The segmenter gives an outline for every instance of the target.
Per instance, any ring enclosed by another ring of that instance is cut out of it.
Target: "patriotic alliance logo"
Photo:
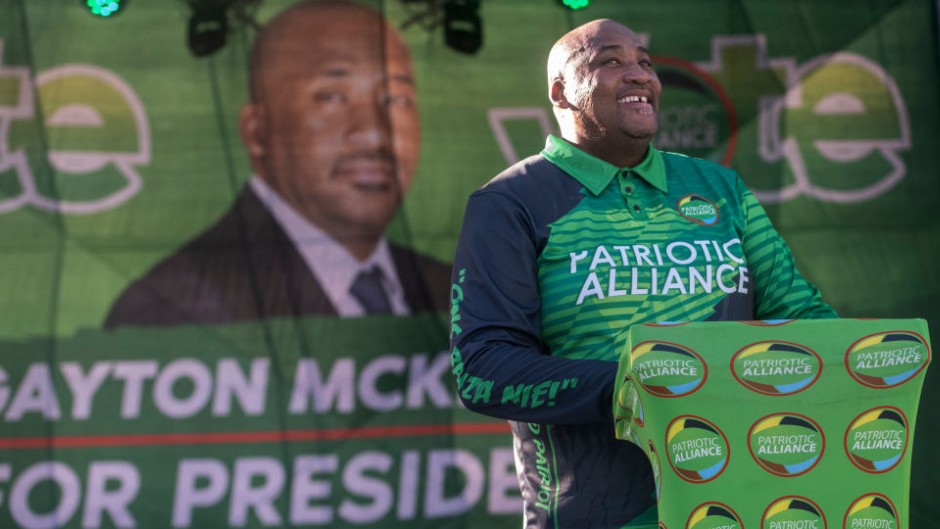
[[[861,470],[874,474],[886,473],[896,467],[902,459],[907,449],[909,436],[908,421],[900,409],[888,406],[872,408],[862,413],[855,418],[847,429],[844,438],[844,447],[850,461]]]
[[[679,397],[693,393],[703,385],[707,378],[707,366],[703,358],[690,349],[673,343],[652,341],[639,343],[631,352],[631,371],[638,383],[651,394],[667,398]]]
[[[761,394],[775,396],[795,394],[808,388],[818,380],[822,369],[822,358],[811,349],[794,343],[777,341],[765,341],[749,345],[738,351],[733,357],[731,363],[732,373],[736,380],[747,388]]]
[[[739,529],[743,527],[739,517],[737,513],[727,505],[717,502],[707,502],[695,508],[692,512],[686,524],[686,529],[708,529],[731,528]]]
[[[712,423],[700,417],[685,415],[676,418],[668,425],[666,436],[666,456],[674,472],[682,479],[690,483],[705,483],[718,477],[728,465],[730,450],[729,442],[723,432]]]
[[[898,523],[898,517],[897,510],[889,498],[879,493],[871,493],[862,496],[855,500],[846,511],[843,527],[847,529],[859,527],[878,529],[901,529]]]
[[[805,497],[795,496],[786,496],[771,503],[763,513],[761,524],[761,529],[790,528],[788,527],[801,528],[828,529],[827,519],[818,505]]]
[[[930,351],[923,337],[913,332],[901,331],[890,331],[869,335],[853,343],[846,353],[845,363],[850,376],[863,385],[878,389],[884,389],[901,385],[914,377],[926,367],[930,360]]]
[[[676,205],[676,208],[681,217],[696,224],[706,226],[710,226],[716,224],[719,218],[719,209],[712,201],[698,194],[690,194],[679,199]]]
[[[748,435],[748,446],[753,459],[765,470],[777,476],[788,477],[799,476],[812,470],[818,463],[825,449],[825,437],[819,425],[806,416],[793,413],[778,413],[760,419],[750,429]]]

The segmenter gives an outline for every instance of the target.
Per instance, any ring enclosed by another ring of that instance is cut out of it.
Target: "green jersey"
[[[544,151],[509,168],[470,197],[454,264],[452,362],[462,400],[470,409],[510,420],[519,460],[527,523],[530,527],[623,526],[654,503],[652,479],[646,456],[632,445],[615,439],[610,408],[617,360],[633,325],[648,322],[836,317],[813,286],[798,273],[792,255],[759,204],[733,171],[710,162],[649,148],[645,159],[633,168],[618,168],[550,135]]]

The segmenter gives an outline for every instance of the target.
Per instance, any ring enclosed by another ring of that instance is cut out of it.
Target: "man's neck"
[[[565,139],[586,153],[621,168],[629,168],[634,167],[642,162],[647,154],[650,143],[650,138],[626,138],[616,142],[607,142],[584,138],[577,138],[565,137]]]
[[[371,238],[367,240],[360,238],[356,238],[350,239],[337,237],[337,234],[331,234],[349,253],[359,261],[364,261],[373,254],[380,240]]]
[[[358,261],[362,262],[369,258],[375,251],[383,237],[383,233],[378,233],[373,229],[344,226],[339,227],[334,224],[317,222],[309,217],[283,197],[260,177],[254,176],[251,180],[251,184],[255,192],[284,228],[290,233],[298,229],[303,230],[302,225],[307,224],[333,241],[333,243],[342,247],[353,257]]]

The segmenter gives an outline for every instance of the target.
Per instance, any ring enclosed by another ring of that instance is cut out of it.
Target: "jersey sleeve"
[[[744,218],[744,232],[742,243],[755,291],[755,317],[762,320],[777,319],[837,318],[835,311],[822,300],[818,289],[799,273],[790,249],[774,227],[762,206],[739,178],[737,182],[738,193]]]
[[[610,405],[617,366],[615,362],[571,359],[551,356],[540,336],[540,302],[537,265],[538,251],[538,227],[527,209],[516,197],[484,190],[476,193],[469,199],[455,257],[452,292],[451,362],[461,400],[468,409],[491,416],[517,421],[556,424],[611,423]]]

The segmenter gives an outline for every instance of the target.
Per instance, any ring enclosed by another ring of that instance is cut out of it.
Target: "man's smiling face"
[[[418,161],[420,134],[413,69],[407,48],[397,33],[376,15],[360,7],[336,6],[300,10],[278,28],[279,32],[267,48],[260,84],[262,92],[258,105],[263,108],[263,178],[300,213],[338,239],[381,236],[411,182]]]
[[[662,86],[653,68],[649,51],[642,45],[642,41],[632,30],[614,22],[606,22],[595,25],[592,31],[584,35],[581,49],[574,53],[568,66],[568,75],[566,81],[566,92],[576,108],[575,121],[583,138],[610,138],[616,140],[617,135],[633,139],[652,139],[657,129],[657,114]]]

